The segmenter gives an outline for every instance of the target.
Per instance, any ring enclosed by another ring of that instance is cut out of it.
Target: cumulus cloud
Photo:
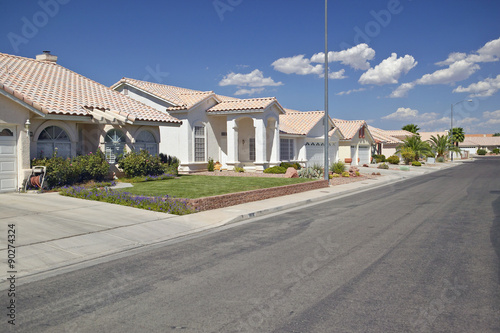
[[[341,96],[344,95],[350,95],[352,93],[364,91],[367,89],[363,88],[360,88],[358,89],[354,89],[346,91],[343,91],[336,94],[337,95]]]
[[[394,84],[398,83],[399,78],[403,73],[407,73],[419,63],[410,55],[406,55],[398,58],[396,53],[392,53],[390,57],[384,60],[378,65],[373,68],[371,68],[361,75],[359,82],[361,84],[374,84],[379,85],[390,84]]]
[[[469,62],[465,60],[460,60],[450,65],[448,68],[444,69],[438,70],[430,74],[426,74],[419,79],[415,81],[418,84],[426,85],[437,84],[449,84],[464,80],[468,78],[480,68],[480,66],[476,64]]]
[[[460,86],[453,90],[453,92],[460,93],[466,92],[470,94],[469,97],[477,97],[475,96],[486,97],[491,96],[500,90],[500,74],[495,78],[488,78],[482,81],[470,84],[468,87],[464,87]]]
[[[243,88],[236,91],[234,95],[238,96],[239,95],[252,95],[263,92],[266,89],[262,87],[263,88],[255,88],[247,89]]]
[[[465,53],[458,52],[450,53],[448,57],[445,61],[437,62],[436,65],[443,66],[447,66],[452,64],[458,61],[465,60],[470,63],[491,62],[500,60],[500,38],[497,39],[487,42],[484,46],[468,55]]]
[[[381,118],[383,119],[405,121],[409,120],[414,121],[430,121],[435,119],[438,117],[438,113],[426,113],[420,114],[418,110],[407,108],[399,107],[395,112]]]
[[[270,77],[264,78],[262,71],[256,69],[250,73],[246,74],[236,73],[232,72],[228,74],[219,82],[219,86],[223,86],[234,85],[242,87],[246,86],[249,87],[279,86],[284,84],[281,82],[276,82]]]
[[[344,75],[345,71],[344,69],[339,70],[341,71],[334,72],[330,72],[328,75],[329,79],[343,79],[347,77]],[[322,76],[324,77],[324,73]]]
[[[331,51],[328,52],[328,62],[340,62],[344,65],[350,66],[355,69],[359,69],[366,70],[370,68],[370,65],[368,61],[373,59],[375,55],[375,50],[369,47],[366,43],[362,43],[355,46],[351,48],[337,52]],[[325,52],[321,52],[316,54],[311,57],[311,62],[320,63],[324,63]]]
[[[295,55],[297,56],[281,58],[273,62],[272,65],[274,69],[280,72],[287,74],[294,74],[303,75],[314,74],[321,75],[323,72],[323,66],[319,64],[317,65],[311,65],[311,61],[302,55]]]
[[[444,61],[439,62],[435,63],[436,65],[441,66],[448,66],[458,61],[463,60],[467,57],[467,54],[465,53],[456,52],[449,54],[448,58]]]
[[[407,96],[409,91],[415,87],[415,83],[411,82],[409,83],[404,83],[394,90],[389,97],[394,98],[400,98],[405,97]]]

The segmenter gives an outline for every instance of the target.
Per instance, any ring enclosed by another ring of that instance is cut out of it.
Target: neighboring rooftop
[[[279,105],[275,97],[269,97],[267,98],[262,98],[240,99],[226,99],[221,101],[221,102],[207,110],[208,113],[219,112],[243,111],[260,110],[266,109],[269,106],[274,103],[276,103]]]
[[[0,53],[0,88],[11,95],[45,114],[51,114],[81,116],[91,116],[94,109],[103,112],[110,112],[123,117],[131,121],[150,121],[172,123],[180,123],[182,122],[166,113],[159,112],[155,109],[121,94],[105,86],[57,64],[57,57],[53,55],[44,50],[44,54],[37,56],[37,60],[8,54]]]
[[[344,120],[333,118],[332,119],[333,122],[336,128],[337,126],[341,132],[344,136],[344,140],[349,140],[353,138],[357,133],[361,127],[366,126],[367,126],[366,122],[363,120]]]

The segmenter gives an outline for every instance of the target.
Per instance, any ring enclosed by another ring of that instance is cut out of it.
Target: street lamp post
[[[450,139],[450,144],[452,145],[454,144],[453,139],[453,107],[458,104],[462,103],[466,101],[468,102],[472,102],[472,100],[470,99],[468,100],[464,100],[451,104],[451,126],[449,135]],[[450,151],[451,159],[452,163],[453,161],[453,151]]]
[[[324,70],[325,80],[325,96],[324,125],[324,179],[329,181],[329,164],[328,166],[329,158],[329,139],[328,134],[329,130],[328,107],[328,18],[327,13],[328,5],[328,0],[325,0],[325,60]]]

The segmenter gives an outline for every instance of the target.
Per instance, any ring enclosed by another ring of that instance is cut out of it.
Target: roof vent
[[[43,54],[41,54],[36,56],[36,60],[39,61],[51,62],[56,63],[58,58],[57,56],[51,54],[50,51],[43,51]]]

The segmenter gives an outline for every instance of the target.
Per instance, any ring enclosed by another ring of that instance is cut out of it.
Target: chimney
[[[36,60],[38,61],[42,61],[56,63],[58,58],[57,56],[51,54],[50,51],[43,51],[43,53],[44,54],[36,55]]]

